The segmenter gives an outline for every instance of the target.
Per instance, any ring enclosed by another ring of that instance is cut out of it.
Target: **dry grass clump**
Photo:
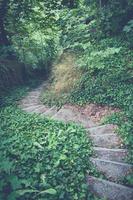
[[[68,52],[64,52],[58,61],[53,67],[53,75],[54,81],[53,88],[57,94],[64,93],[68,93],[74,86],[74,85],[79,78],[80,76],[80,71],[79,73],[76,67],[76,56],[72,53]]]
[[[66,99],[67,93],[68,95],[73,88],[76,83],[79,79],[81,74],[80,73],[76,66],[76,58],[75,54],[68,52],[64,52],[60,57],[53,65],[51,80],[52,80],[50,84],[49,84],[42,97],[42,100],[44,103],[53,104],[59,101],[62,102]]]

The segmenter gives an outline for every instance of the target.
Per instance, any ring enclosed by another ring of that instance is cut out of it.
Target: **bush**
[[[12,37],[12,39],[14,50],[20,61],[24,63],[27,67],[28,72],[29,71],[33,69],[39,69],[46,70],[52,63],[52,62],[57,55],[59,48],[59,35],[58,31],[55,31],[55,32],[51,29],[50,28],[47,30],[45,30],[45,33],[36,30],[31,33],[30,32],[30,37],[25,35],[21,38],[22,37],[15,37],[17,36]]]

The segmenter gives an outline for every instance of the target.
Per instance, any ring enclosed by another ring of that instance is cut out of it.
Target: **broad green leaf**
[[[51,188],[40,192],[39,194],[46,194],[44,193],[54,195],[58,192],[54,189]]]
[[[16,193],[21,196],[22,196],[27,193],[38,193],[39,191],[38,190],[30,189],[26,189],[22,190],[17,190]]]

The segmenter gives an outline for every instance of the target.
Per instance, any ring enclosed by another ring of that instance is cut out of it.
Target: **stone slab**
[[[38,104],[38,102],[34,102],[36,103],[25,103],[18,105],[20,108],[27,108],[33,106],[37,106]],[[39,105],[41,105],[40,103]]]
[[[126,162],[126,158],[128,154],[128,151],[125,149],[110,149],[98,147],[94,147],[95,157],[99,157],[97,158],[102,159],[106,160],[105,159],[107,160],[121,162]]]
[[[122,180],[123,177],[129,174],[133,173],[133,165],[128,164],[124,163],[117,162],[113,161],[104,160],[96,158],[91,158],[92,163],[95,165],[99,172],[100,172],[105,175],[107,179],[113,181],[117,181],[115,182]]]
[[[111,134],[115,132],[115,130],[116,126],[110,124],[106,124],[108,125],[105,125],[93,127],[87,130],[90,132],[90,133],[95,135],[96,134],[100,134],[98,135],[103,134]]]
[[[43,106],[41,105],[32,105],[34,106],[25,107],[27,108],[23,108],[21,109],[27,112],[35,112],[35,110]]]
[[[88,176],[87,181],[89,190],[94,193],[94,194],[100,198],[103,198],[109,200],[133,200],[133,188],[128,187],[118,184],[108,181],[97,178],[90,176]]]
[[[56,107],[51,107],[53,108],[50,108],[45,112],[42,113],[41,116],[45,116],[52,117],[58,112]]]
[[[38,114],[42,114],[48,111],[49,109],[49,108],[43,105],[41,105],[41,106],[37,108],[34,110],[33,111],[33,112]]]
[[[78,123],[78,124],[83,126],[87,128],[95,126],[95,124],[88,118],[84,115],[77,111],[75,111],[69,108],[62,107],[58,112],[57,114],[53,116],[54,119],[63,121],[64,122],[73,122]]]
[[[93,142],[96,147],[112,148],[118,148],[122,146],[122,142],[120,138],[115,134],[108,134],[104,135],[106,134],[100,135],[94,135],[90,134],[90,136]]]
[[[30,98],[28,99],[24,99],[19,102],[20,105],[25,104],[31,104],[34,103],[32,104],[37,103],[39,104],[40,103],[38,98]]]

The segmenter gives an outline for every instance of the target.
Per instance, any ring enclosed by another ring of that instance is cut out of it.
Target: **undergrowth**
[[[108,39],[100,41],[98,45],[94,46],[90,46],[84,56],[78,60],[79,66],[83,70],[82,77],[73,91],[70,95],[69,102],[78,104],[82,105],[89,102],[92,102],[97,104],[113,106],[121,109],[121,113],[116,113],[115,116],[111,116],[109,120],[105,122],[117,124],[119,128],[118,132],[122,137],[126,146],[129,150],[130,153],[129,160],[132,164],[133,160],[132,156],[133,148],[133,134],[132,136],[133,114],[132,112],[133,108],[133,76],[132,68],[133,62],[132,51],[127,47],[125,42],[122,42],[121,38],[111,38],[113,39]]]
[[[3,95],[4,104],[0,110],[0,200],[19,200],[23,199],[25,200],[32,199],[39,200],[44,199],[48,200],[59,199],[65,200],[90,199],[94,199],[88,191],[86,183],[86,175],[87,173],[91,174],[96,173],[89,159],[92,154],[92,145],[87,135],[85,130],[81,127],[74,124],[65,124],[41,117],[36,114],[27,114],[16,107],[16,100],[18,100],[30,90],[29,86],[13,90],[10,94]]]

